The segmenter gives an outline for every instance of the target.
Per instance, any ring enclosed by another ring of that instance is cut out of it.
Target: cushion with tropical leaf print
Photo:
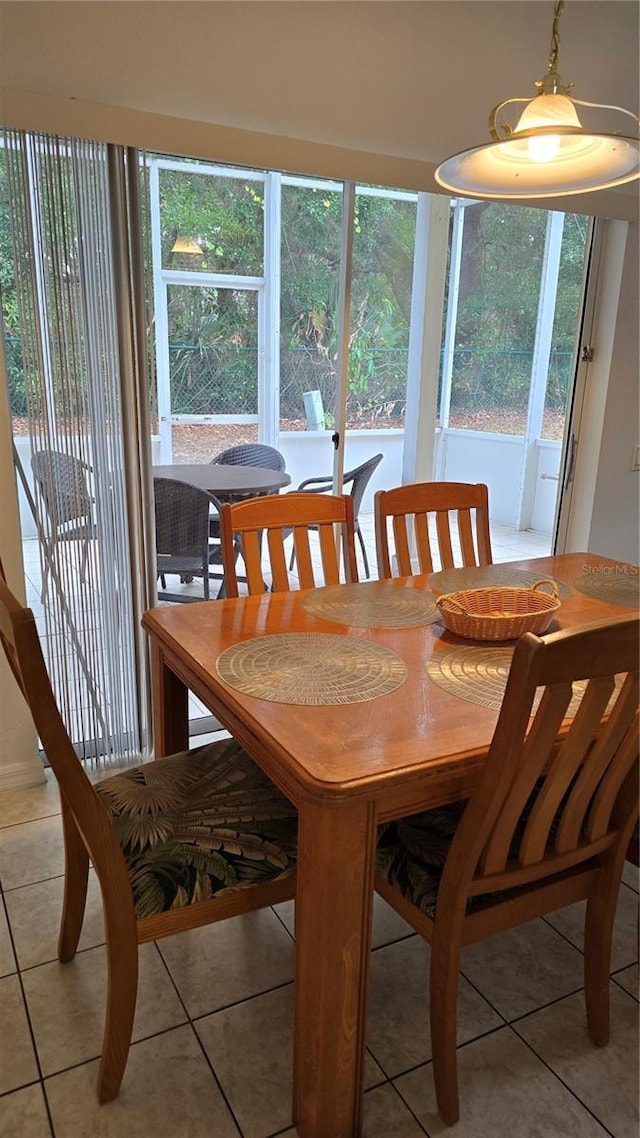
[[[429,917],[434,918],[439,885],[444,865],[452,839],[466,806],[466,802],[457,802],[450,805],[409,816],[384,826],[379,832],[376,859],[376,870],[384,877],[412,903]]]
[[[297,814],[295,808],[233,739],[226,739],[189,752],[146,763],[103,780],[94,787],[108,811],[128,865],[138,919],[208,899],[225,890],[236,890],[293,872],[297,848]]]
[[[438,890],[444,866],[453,837],[467,805],[467,801],[459,801],[449,805],[415,814],[387,824],[379,829],[376,862],[377,871],[383,876],[420,910],[433,919],[435,915]],[[516,859],[529,815],[545,780],[538,779],[515,826],[511,844],[510,857]],[[487,893],[468,900],[468,912],[506,896],[505,891]],[[550,827],[550,838],[555,835],[565,802],[572,789],[575,777],[567,790]]]

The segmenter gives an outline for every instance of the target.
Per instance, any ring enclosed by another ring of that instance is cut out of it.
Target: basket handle
[[[544,578],[536,581],[530,586],[533,592],[534,591],[538,590],[546,593],[547,589],[542,589],[539,587],[547,585],[551,587],[551,592],[554,601],[559,602],[559,593],[556,581],[549,578]]]
[[[466,607],[456,599],[454,598],[454,594],[444,594],[437,599],[438,606],[442,601],[446,600],[448,609],[459,614],[467,616],[471,615]]]

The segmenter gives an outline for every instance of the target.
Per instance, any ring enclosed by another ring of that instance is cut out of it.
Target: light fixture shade
[[[582,126],[572,99],[566,94],[541,94],[530,100],[523,111],[513,133],[518,134],[524,131],[545,128],[564,127],[580,131]]]
[[[637,131],[640,121],[635,113],[620,107],[589,102],[569,96],[570,86],[562,86],[557,68],[559,39],[558,24],[565,0],[555,0],[553,28],[547,74],[535,83],[538,93],[532,98],[508,98],[494,107],[489,117],[489,128],[492,141],[451,156],[438,166],[434,175],[437,183],[451,192],[468,194],[478,198],[499,198],[514,199],[556,197],[615,187],[640,178],[640,140],[638,136],[587,130],[582,125],[575,106],[622,114],[633,120]],[[525,108],[514,128],[501,116],[507,107],[525,103]]]
[[[186,237],[177,237],[171,250],[171,253],[203,256],[203,250],[194,238]]]
[[[617,135],[599,134],[559,127],[547,127],[515,134],[509,139],[494,142],[451,156],[435,170],[435,180],[444,188],[455,193],[467,193],[479,198],[542,198],[584,193],[628,183],[640,175],[640,145],[637,139]],[[529,139],[539,139],[546,136],[558,138],[557,154],[545,162],[531,158]]]

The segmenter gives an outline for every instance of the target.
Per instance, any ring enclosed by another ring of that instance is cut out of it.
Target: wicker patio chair
[[[96,538],[96,528],[93,516],[93,502],[88,480],[91,469],[88,464],[74,455],[49,449],[35,451],[31,458],[31,465],[36,489],[44,505],[48,526],[48,537],[52,556],[59,542],[80,542],[82,546],[80,570],[82,580],[85,575],[91,541]],[[44,565],[42,595],[46,596],[50,563],[46,560]]]
[[[343,477],[343,492],[349,494],[353,500],[354,524],[355,532],[359,540],[366,577],[370,578],[370,571],[366,547],[359,523],[359,511],[366,488],[374,472],[384,456],[380,453],[375,455],[357,467],[345,473]],[[309,477],[302,481],[297,488],[298,492],[325,493],[330,492],[333,482],[333,476]],[[292,554],[290,568],[293,567],[294,554]]]
[[[210,508],[219,505],[214,496],[203,490],[180,480],[155,477],[154,482],[157,574],[164,590],[157,595],[161,599],[183,602],[196,600],[200,598],[166,591],[166,574],[180,575],[181,580],[188,582],[195,577],[202,578],[204,600],[210,599],[210,578],[218,579],[221,583],[217,596],[223,595],[224,578],[220,543],[210,539]]]
[[[234,465],[255,466],[278,471],[285,471],[286,463],[283,455],[276,449],[265,444],[252,444],[239,444],[221,452],[212,459],[211,463],[215,465]]]

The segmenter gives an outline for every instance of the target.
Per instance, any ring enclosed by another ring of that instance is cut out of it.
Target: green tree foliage
[[[336,379],[338,302],[342,215],[342,190],[293,185],[282,186],[281,322],[282,364],[281,398],[283,415],[302,416],[302,391],[319,387],[327,407],[333,406]],[[354,283],[350,337],[349,384],[357,412],[370,412],[383,401],[404,403],[415,218],[415,203],[358,195],[355,204]],[[257,323],[247,317],[246,293],[207,285],[200,288],[172,287],[169,304],[172,398],[175,411],[199,413],[255,413],[257,406]],[[202,273],[263,274],[263,202],[261,182],[215,177],[194,171],[160,171],[160,207],[163,267]],[[194,252],[173,251],[179,239],[188,239]]]
[[[162,268],[193,272],[191,281],[168,286],[168,311],[173,411],[180,413],[212,414],[257,413],[258,322],[255,292],[222,287],[206,273],[264,277],[264,183],[253,178],[205,174],[194,162],[193,169],[159,170]],[[485,202],[466,206],[452,385],[452,406],[470,409],[490,406],[523,407],[528,395],[547,219],[546,211]],[[404,408],[416,214],[416,202],[368,192],[355,194],[353,277],[349,339],[349,419],[402,415]],[[337,367],[340,253],[342,236],[342,191],[338,183],[332,186],[282,185],[281,304],[281,416],[302,418],[304,390],[320,389],[326,410],[333,409]],[[580,298],[588,219],[569,214],[565,221],[547,406],[564,408]],[[13,412],[23,413],[26,397],[22,368],[4,151],[0,151],[0,278]]]
[[[499,203],[484,202],[466,206],[452,382],[452,407],[474,410],[490,407],[527,407],[548,216],[548,211]],[[567,214],[564,227],[552,351],[553,377],[547,405],[564,407],[570,377],[570,368],[581,289],[587,227],[585,218]]]
[[[4,149],[0,149],[0,295],[2,303],[2,325],[4,334],[5,354],[11,408],[15,414],[26,414],[26,395],[23,364],[20,343],[20,334],[18,306],[15,278],[13,245],[7,177],[6,154]]]

